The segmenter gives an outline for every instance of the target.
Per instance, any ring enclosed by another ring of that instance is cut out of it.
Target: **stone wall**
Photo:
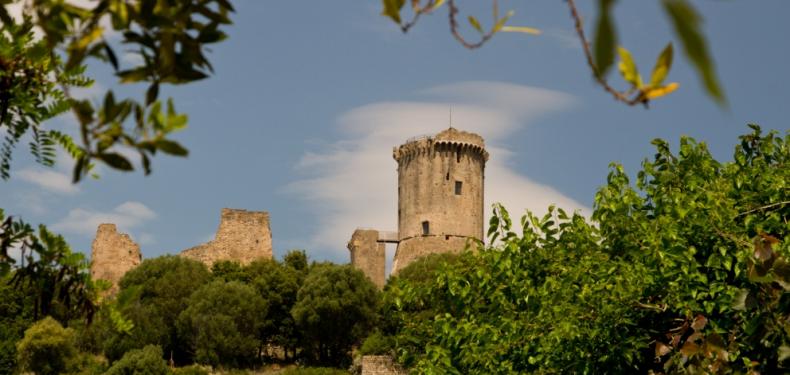
[[[138,245],[126,234],[118,232],[115,224],[99,224],[97,231],[96,236],[92,244],[91,265],[90,269],[93,280],[100,279],[110,281],[113,285],[107,294],[115,294],[119,288],[118,284],[123,275],[140,264],[142,260],[142,256]]]
[[[484,169],[488,156],[482,136],[450,128],[433,136],[416,139],[393,149],[393,158],[398,162],[398,211],[400,240],[393,267],[393,275],[419,256],[435,252],[454,251],[464,246],[466,237],[482,239],[484,222]]]
[[[471,238],[463,236],[441,235],[436,235],[432,236],[420,236],[402,240],[398,245],[392,267],[392,274],[397,275],[399,271],[418,258],[427,255],[437,253],[459,253],[464,250],[468,242],[471,249],[476,249],[476,245]]]
[[[375,230],[357,229],[353,234],[347,246],[351,254],[351,263],[355,268],[361,270],[378,288],[383,289],[385,282],[385,265],[386,259],[385,244],[378,242],[379,238],[379,232]]]
[[[272,259],[272,243],[269,219],[269,214],[265,212],[222,208],[220,224],[214,240],[183,251],[178,255],[202,262],[210,268],[215,262],[222,260],[230,260],[237,261],[243,264],[248,264],[254,260],[262,258],[267,259]]]
[[[394,359],[390,356],[384,355],[368,355],[362,357],[361,372],[362,375],[405,375],[409,373],[392,360]]]

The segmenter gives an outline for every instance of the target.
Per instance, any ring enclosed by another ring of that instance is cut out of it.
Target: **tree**
[[[108,375],[166,375],[171,373],[163,357],[163,353],[161,347],[153,345],[148,345],[140,349],[133,349],[128,352],[119,360],[115,362],[112,366],[105,374]]]
[[[0,279],[0,374],[7,375],[13,374],[16,367],[16,342],[23,338],[25,330],[34,322],[33,313],[33,297],[27,293],[27,291],[20,288],[16,288],[9,283],[11,275],[5,277]]]
[[[310,361],[333,366],[347,364],[349,358],[348,353],[352,346],[368,333],[375,322],[378,296],[378,291],[372,283],[361,271],[354,269],[349,265],[340,266],[327,264],[319,264],[313,266],[298,292],[296,302],[291,313],[304,338],[303,350]]]
[[[37,319],[41,316],[53,315],[65,323],[74,318],[83,317],[90,321],[97,308],[95,300],[100,288],[90,280],[88,263],[82,253],[73,253],[63,237],[49,231],[45,226],[41,225],[36,233],[29,224],[4,217],[4,212],[0,208],[0,277],[10,284],[33,295],[33,320]],[[18,250],[21,264],[16,266],[17,260],[9,256],[8,251],[13,248]]]
[[[668,44],[660,54],[653,69],[649,82],[644,82],[629,51],[622,46],[617,45],[618,38],[613,13],[617,0],[597,0],[598,15],[592,44],[588,39],[585,33],[582,17],[574,0],[566,0],[567,4],[588,65],[597,83],[615,99],[628,105],[643,104],[646,108],[651,100],[669,94],[678,88],[678,83],[663,84],[672,66],[673,54],[672,43]],[[479,39],[471,41],[461,33],[458,18],[460,10],[455,0],[411,0],[411,20],[404,21],[406,0],[382,0],[383,9],[382,14],[396,23],[404,33],[414,27],[421,16],[430,14],[446,4],[451,34],[464,48],[473,49],[481,47],[495,35],[500,32],[517,32],[538,35],[541,31],[534,28],[521,26],[510,26],[506,24],[515,13],[511,10],[501,17],[497,0],[492,0],[493,23],[489,30],[484,30],[481,22],[473,15],[468,16],[469,25],[479,33]],[[715,72],[715,68],[702,28],[702,18],[688,0],[663,0],[662,5],[666,15],[683,47],[685,54],[696,70],[708,95],[720,105],[726,104],[725,96]],[[628,88],[624,90],[617,89],[610,84],[607,74],[614,64],[616,53],[621,57],[617,67]]]
[[[51,374],[55,375],[67,372],[73,369],[73,363],[78,356],[74,341],[76,337],[72,329],[65,329],[54,319],[48,317],[35,323],[25,332],[25,336],[17,345],[18,361],[20,369],[24,371],[31,371],[37,374],[46,375]]]
[[[74,182],[90,172],[93,161],[100,161],[115,169],[129,171],[134,167],[118,150],[125,147],[138,152],[145,172],[150,174],[150,159],[157,151],[184,157],[188,151],[167,136],[186,126],[187,118],[175,112],[172,100],[168,100],[166,113],[157,97],[162,84],[183,84],[206,78],[213,68],[203,52],[205,46],[222,40],[227,36],[220,28],[231,23],[227,14],[234,10],[228,0],[177,0],[162,2],[147,0],[136,2],[101,0],[87,6],[56,0],[37,0],[23,3],[22,20],[11,18],[7,2],[0,6],[0,69],[0,83],[3,94],[0,98],[0,127],[9,127],[0,159],[4,178],[8,179],[11,153],[18,140],[29,131],[35,136],[30,150],[43,165],[53,165],[55,145],[63,147],[75,160]],[[92,59],[111,64],[121,84],[148,83],[144,101],[140,102],[130,99],[116,101],[112,90],[107,91],[102,105],[96,109],[90,101],[73,99],[70,95],[70,87],[90,86],[93,81],[83,75],[87,62]],[[42,126],[42,122],[70,109],[80,122],[79,144],[66,134],[51,131]],[[118,47],[110,42],[109,33],[120,36],[120,43],[141,57],[140,63],[122,67],[114,51]],[[37,42],[32,31],[34,27],[44,35]]]
[[[620,166],[614,164],[606,185],[597,193],[593,221],[552,208],[542,219],[529,213],[520,220],[524,228],[520,233],[513,232],[511,218],[501,206],[495,206],[488,233],[495,246],[465,254],[451,267],[440,268],[435,283],[423,284],[396,279],[386,292],[397,317],[396,344],[400,361],[421,373],[564,372],[704,372],[775,373],[786,371],[790,340],[787,329],[790,270],[787,220],[790,215],[790,192],[785,184],[790,180],[790,134],[783,139],[774,133],[763,135],[756,125],[751,133],[741,137],[733,162],[721,163],[712,158],[705,145],[683,137],[677,154],[671,152],[666,141],[654,140],[657,152],[653,160],[644,162],[634,189]],[[430,316],[418,314],[430,309]]]
[[[294,320],[290,313],[297,299],[297,293],[303,282],[304,277],[303,272],[290,266],[270,260],[258,260],[249,265],[246,269],[249,285],[253,286],[257,292],[269,306],[266,312],[258,315],[261,322],[259,337],[262,344],[272,344],[283,347],[287,361],[289,352],[295,355],[299,337]],[[286,255],[286,259],[292,254],[305,254],[292,252]]]
[[[176,323],[180,313],[187,308],[189,299],[192,294],[211,279],[211,274],[201,262],[175,256],[163,256],[144,260],[138,267],[126,273],[120,282],[120,289],[117,301],[117,309],[122,316],[133,324],[132,330],[109,330],[103,346],[105,355],[112,360],[116,360],[129,350],[139,348],[149,344],[160,345],[168,358],[172,358],[180,364],[192,359],[184,343],[179,340]]]
[[[216,366],[220,365],[235,368],[254,364],[258,357],[260,346],[258,335],[268,308],[267,304],[252,287],[237,281],[226,282],[221,280],[216,280],[196,290],[189,299],[188,307],[180,314],[177,322],[179,334],[187,345],[196,362]]]

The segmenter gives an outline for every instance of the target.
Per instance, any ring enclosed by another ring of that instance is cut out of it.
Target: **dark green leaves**
[[[594,62],[597,69],[596,75],[600,77],[604,77],[615,61],[615,53],[617,42],[617,36],[611,13],[616,0],[598,0],[598,18],[595,31],[593,44],[594,58]]]
[[[671,21],[675,31],[683,46],[686,54],[696,69],[701,79],[708,94],[721,105],[726,105],[726,100],[723,90],[716,75],[714,63],[712,58],[708,50],[708,46],[701,30],[702,26],[702,19],[697,13],[695,9],[685,0],[663,0],[664,9]]]
[[[117,153],[111,153],[107,153],[99,154],[98,158],[104,162],[109,166],[115,169],[125,171],[130,171],[134,169],[131,163],[123,156]]]

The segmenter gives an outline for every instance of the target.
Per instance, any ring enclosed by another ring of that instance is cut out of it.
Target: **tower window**
[[[430,231],[429,230],[429,222],[427,221],[423,221],[422,224],[422,229],[423,235],[428,235]]]
[[[447,172],[445,178],[446,176],[446,180],[449,180],[449,172]]]
[[[455,181],[455,194],[457,195],[461,195],[462,191],[462,182],[460,181]]]

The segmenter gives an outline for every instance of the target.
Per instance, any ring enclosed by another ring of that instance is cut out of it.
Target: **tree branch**
[[[574,0],[566,0],[570,10],[571,16],[574,21],[576,32],[581,42],[583,51],[585,55],[588,65],[591,69],[594,77],[598,84],[600,85],[617,100],[632,106],[641,103],[647,107],[648,101],[642,94],[629,98],[626,93],[617,90],[612,87],[601,73],[594,61],[589,42],[584,32],[582,18],[579,13]]]

